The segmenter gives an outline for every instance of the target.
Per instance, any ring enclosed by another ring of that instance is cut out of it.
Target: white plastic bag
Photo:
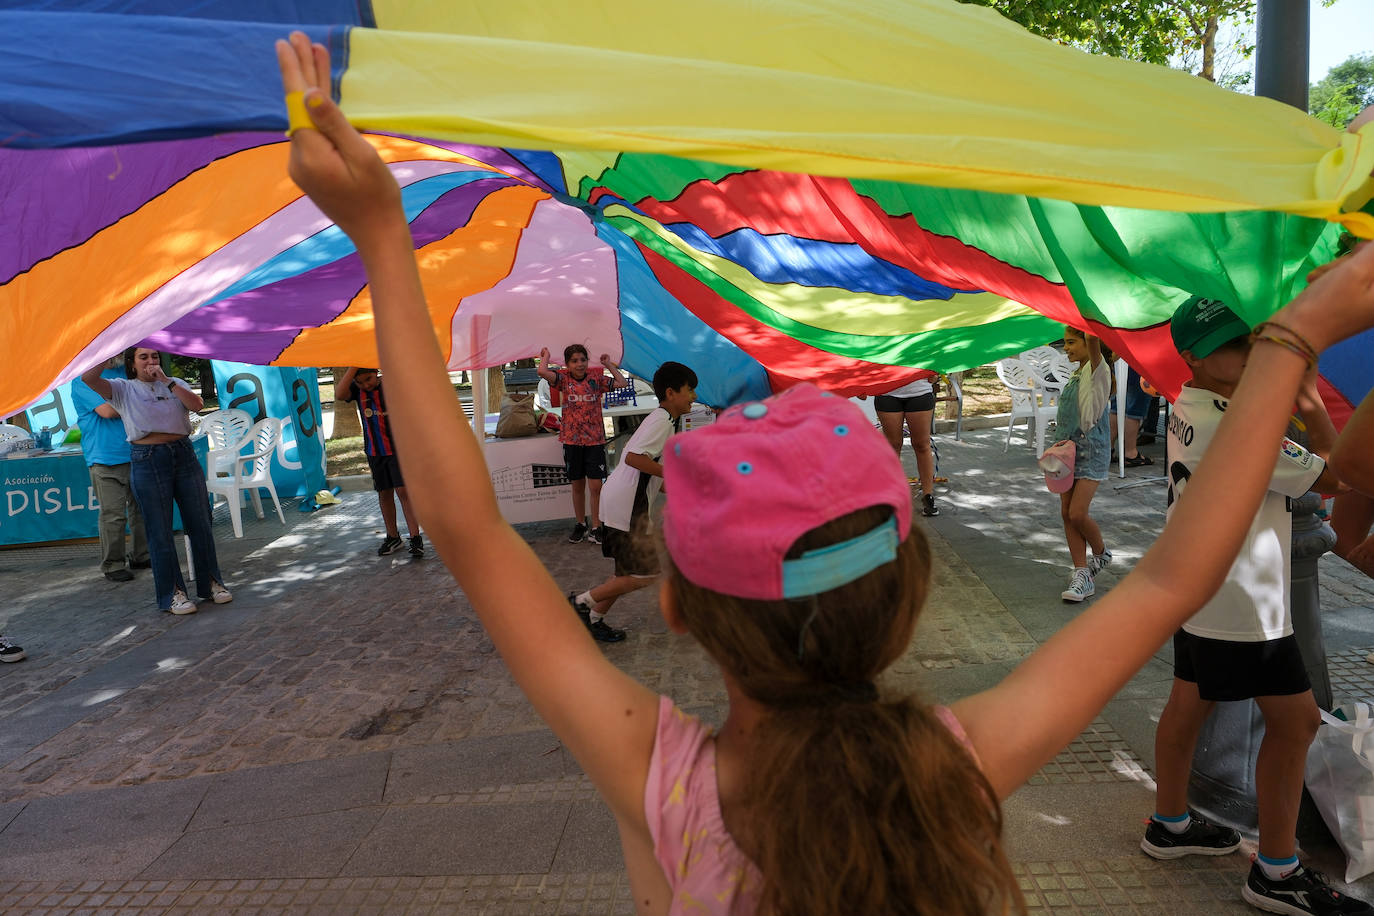
[[[1335,707],[1346,719],[1321,710],[1322,723],[1308,752],[1305,777],[1306,785],[1323,819],[1347,857],[1346,882],[1352,882],[1374,871],[1374,721],[1370,704],[1365,702],[1347,702]]]

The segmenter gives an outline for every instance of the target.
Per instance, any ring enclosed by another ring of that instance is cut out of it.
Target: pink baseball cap
[[[717,592],[747,599],[773,600],[817,594],[841,586],[894,559],[897,545],[909,534],[912,498],[906,475],[891,446],[856,405],[804,382],[766,400],[732,407],[707,426],[670,438],[662,458],[668,500],[664,515],[664,538],[675,566],[690,582]],[[890,505],[895,516],[859,537],[786,560],[786,554],[803,534],[861,508]]]
[[[1047,488],[1053,493],[1064,493],[1073,487],[1076,456],[1076,446],[1071,440],[1062,440],[1046,448],[1038,464],[1043,471]]]

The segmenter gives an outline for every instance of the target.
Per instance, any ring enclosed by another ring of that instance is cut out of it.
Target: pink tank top
[[[658,724],[645,791],[645,811],[656,857],[673,892],[669,914],[751,914],[756,908],[763,877],[736,844],[723,823],[717,786],[714,732],[694,717],[684,714],[667,696],[661,697]],[[934,713],[978,761],[961,725],[947,707],[934,706]]]

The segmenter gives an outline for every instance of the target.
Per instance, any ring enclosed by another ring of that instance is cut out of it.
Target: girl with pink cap
[[[374,299],[379,350],[395,398],[391,418],[424,525],[530,701],[575,755],[616,817],[639,913],[983,913],[1024,907],[1002,844],[1000,802],[1082,731],[1101,708],[1222,582],[1267,483],[1273,459],[1258,443],[1279,443],[1306,361],[1290,347],[1258,342],[1210,456],[1199,466],[1161,539],[1116,588],[1038,649],[999,685],[942,709],[879,689],[875,679],[908,648],[929,585],[930,553],[919,526],[912,528],[908,481],[889,445],[848,402],[803,385],[763,402],[734,407],[708,427],[669,439],[663,458],[668,505],[663,522],[668,564],[661,589],[662,611],[671,629],[695,636],[720,666],[731,709],[720,731],[711,731],[606,661],[524,539],[502,520],[480,454],[454,398],[425,304],[397,185],[386,166],[331,100],[327,52],[298,32],[277,47],[293,123],[290,175],[354,241],[366,267]],[[1325,276],[1274,318],[1320,348],[1374,324],[1374,250]]]

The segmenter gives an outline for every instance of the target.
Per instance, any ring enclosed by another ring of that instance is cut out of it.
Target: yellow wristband
[[[295,131],[304,128],[313,128],[314,126],[308,114],[304,100],[304,93],[300,91],[286,93],[285,100],[288,118],[288,129],[285,135],[290,138]]]

